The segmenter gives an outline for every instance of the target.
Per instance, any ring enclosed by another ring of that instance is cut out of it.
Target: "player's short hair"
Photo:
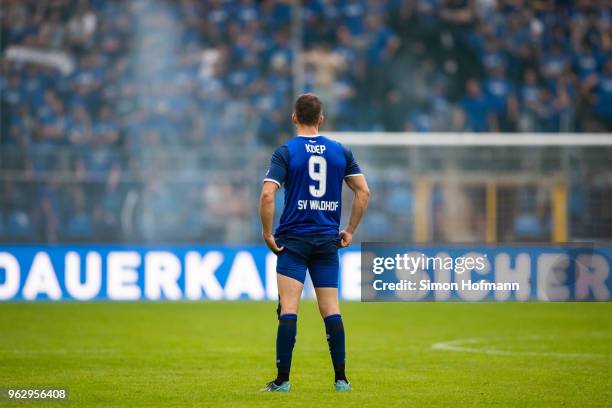
[[[307,93],[299,96],[295,102],[294,109],[298,122],[303,125],[317,125],[321,116],[323,104],[321,100],[315,95],[311,93]]]

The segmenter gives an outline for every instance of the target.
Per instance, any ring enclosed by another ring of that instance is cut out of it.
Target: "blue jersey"
[[[319,235],[338,234],[341,214],[342,185],[346,177],[360,175],[361,171],[350,150],[339,143],[323,136],[297,136],[278,148],[273,154],[268,172],[264,181],[271,181],[285,187],[284,208],[276,234],[303,235]]]

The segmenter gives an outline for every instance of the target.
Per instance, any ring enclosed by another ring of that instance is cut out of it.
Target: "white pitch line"
[[[526,339],[543,339],[547,336],[519,336],[517,337],[481,337],[460,339],[444,342],[435,343],[430,347],[435,350],[439,350],[466,353],[475,353],[491,355],[512,356],[522,355],[529,356],[548,356],[566,358],[586,358],[605,359],[612,358],[612,355],[608,354],[551,352],[543,351],[519,351],[503,350],[492,347],[473,347],[473,345],[481,344],[493,340]],[[610,335],[606,335],[608,338]]]

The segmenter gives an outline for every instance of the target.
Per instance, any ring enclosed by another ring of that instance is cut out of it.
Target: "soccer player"
[[[370,193],[365,179],[351,151],[339,143],[319,134],[319,127],[323,122],[322,103],[318,97],[312,94],[303,94],[296,100],[292,119],[297,129],[297,135],[279,148],[273,153],[270,166],[264,180],[260,200],[260,213],[263,237],[267,245],[277,256],[277,281],[279,296],[278,318],[279,322],[276,343],[277,378],[268,384],[262,391],[276,391],[285,392],[290,390],[289,378],[293,348],[295,343],[298,306],[308,269],[315,290],[319,308],[324,321],[330,352],[335,374],[335,390],[348,392],[352,388],[345,374],[345,333],[338,302],[338,289],[339,267],[338,248],[345,248],[350,245],[355,231],[367,207]],[[339,232],[343,180],[354,193],[349,222],[345,229]],[[272,233],[274,213],[274,195],[283,185],[285,189],[284,208],[276,233]]]

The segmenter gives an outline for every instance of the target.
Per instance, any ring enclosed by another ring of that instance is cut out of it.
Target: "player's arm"
[[[345,179],[348,186],[354,193],[348,224],[344,230],[340,232],[340,246],[344,248],[349,246],[351,244],[353,235],[365,212],[369,202],[370,192],[368,185],[365,178],[361,173],[360,175],[350,176]]]
[[[340,245],[343,249],[351,244],[353,235],[363,216],[368,205],[370,193],[367,183],[363,175],[359,165],[355,159],[351,150],[345,147],[344,148],[346,163],[345,180],[350,189],[354,192],[349,222],[345,229],[340,232]]]
[[[280,188],[277,184],[271,181],[264,181],[261,192],[259,210],[262,227],[262,235],[267,246],[276,254],[283,250],[283,247],[278,247],[272,232],[275,207],[274,200],[275,193]]]
[[[269,169],[264,180],[260,197],[259,210],[262,227],[262,235],[267,246],[276,254],[283,250],[283,247],[277,247],[273,233],[273,224],[275,208],[275,194],[285,180],[288,162],[288,152],[285,147],[281,147],[273,153]]]

